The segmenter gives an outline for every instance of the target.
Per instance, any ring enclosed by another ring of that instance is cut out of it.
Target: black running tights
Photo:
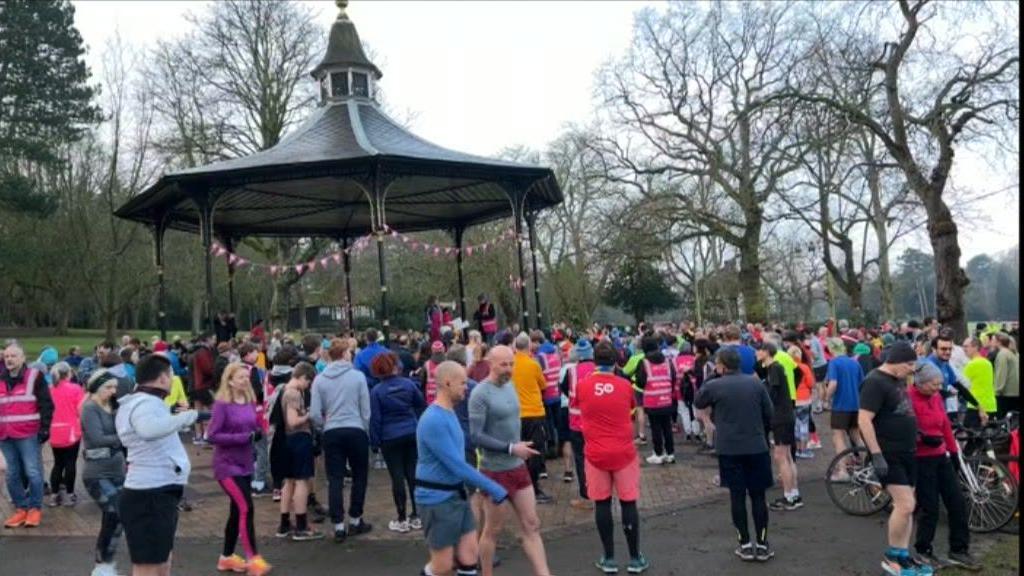
[[[731,510],[733,523],[737,531],[739,542],[743,544],[750,542],[746,504],[748,493],[750,498],[757,543],[765,543],[767,539],[768,513],[765,490],[746,490],[742,488],[730,488]]]

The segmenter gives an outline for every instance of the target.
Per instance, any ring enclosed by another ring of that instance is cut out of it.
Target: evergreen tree
[[[47,196],[36,176],[39,168],[59,163],[61,146],[80,140],[88,125],[100,120],[100,110],[91,103],[96,89],[88,84],[90,73],[82,57],[85,50],[81,37],[74,25],[74,9],[68,0],[6,0],[0,3],[0,209],[19,210],[45,213],[53,209],[53,200]]]
[[[610,304],[618,307],[630,314],[639,322],[645,320],[649,314],[676,308],[679,304],[679,298],[671,289],[663,273],[649,260],[634,258],[626,260],[617,271],[606,292],[606,301]]]

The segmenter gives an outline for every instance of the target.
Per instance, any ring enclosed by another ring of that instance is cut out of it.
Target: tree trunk
[[[765,299],[761,284],[761,274],[759,253],[761,224],[760,219],[753,225],[748,217],[748,225],[743,238],[743,244],[740,248],[740,260],[739,275],[740,289],[743,299],[745,318],[747,322],[765,322],[766,316]]]
[[[953,330],[958,341],[967,336],[967,330],[964,303],[964,294],[969,280],[960,265],[961,252],[958,241],[958,229],[946,204],[941,197],[941,190],[933,190],[929,202],[925,202],[928,219],[927,227],[935,261],[936,285],[935,295],[936,317],[940,324]]]

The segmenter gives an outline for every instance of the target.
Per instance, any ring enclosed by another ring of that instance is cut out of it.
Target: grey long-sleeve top
[[[81,416],[84,467],[82,476],[83,480],[102,479],[123,479],[125,474],[125,464],[121,441],[117,435],[114,413],[108,412],[90,400],[83,405]],[[106,452],[110,456],[106,458],[94,458],[91,451]]]
[[[520,440],[521,434],[520,409],[518,395],[512,382],[499,386],[485,380],[481,382],[474,388],[469,400],[469,421],[470,433],[473,444],[482,450],[481,469],[492,471],[505,471],[514,469],[524,464],[521,459],[509,453],[509,445]]]
[[[743,455],[767,452],[769,448],[766,435],[773,416],[773,407],[767,391],[755,376],[733,373],[706,381],[697,394],[694,404],[697,409],[712,408],[712,418],[715,425],[715,451],[721,455]]]

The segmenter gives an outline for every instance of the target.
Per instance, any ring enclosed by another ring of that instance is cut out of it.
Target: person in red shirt
[[[917,422],[918,431],[915,454],[916,466],[916,481],[915,490],[918,520],[914,546],[919,560],[931,565],[935,570],[950,564],[970,570],[979,570],[983,567],[969,552],[970,537],[966,506],[957,478],[957,469],[959,465],[958,446],[940,394],[943,384],[943,375],[933,364],[922,362],[915,368],[914,383],[908,393]],[[949,520],[949,547],[948,562],[938,559],[932,545],[939,517],[939,497],[947,509]]]
[[[584,447],[585,470],[588,496],[595,504],[595,519],[604,551],[596,566],[606,574],[617,573],[618,567],[614,560],[613,523],[611,503],[613,485],[621,506],[623,528],[631,555],[628,571],[636,575],[649,568],[649,562],[639,550],[639,515],[637,506],[640,490],[640,471],[637,451],[634,443],[631,416],[637,405],[630,380],[614,375],[616,352],[611,342],[602,341],[594,346],[595,371],[579,382],[576,393],[580,416]]]
[[[189,395],[193,402],[194,408],[199,411],[207,411],[211,409],[213,404],[213,391],[216,386],[214,379],[215,354],[212,349],[214,338],[210,333],[202,333],[197,340],[196,346],[191,355],[191,388]],[[206,436],[207,423],[197,421],[194,428],[193,443],[200,446],[207,445]]]

